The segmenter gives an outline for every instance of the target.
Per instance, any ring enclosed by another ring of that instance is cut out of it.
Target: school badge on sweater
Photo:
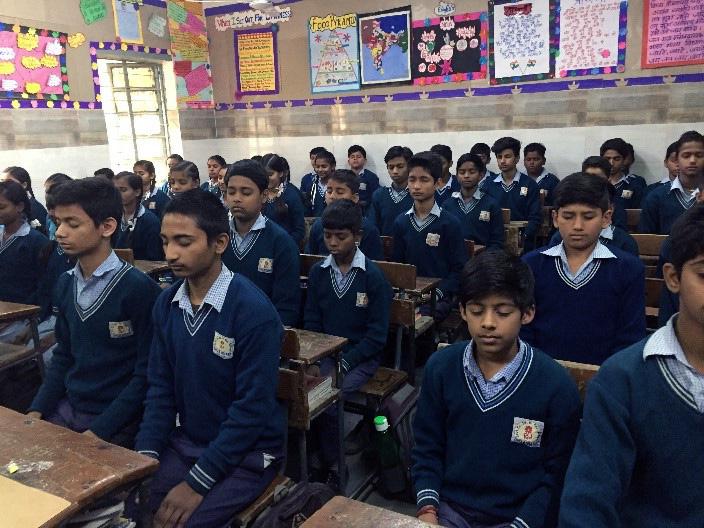
[[[213,353],[224,359],[231,359],[234,354],[235,342],[234,338],[227,337],[222,335],[216,331],[214,335],[213,346]]]
[[[480,221],[489,222],[491,217],[490,216],[490,211],[481,211],[479,215],[479,219]]]
[[[432,233],[428,233],[426,237],[426,244],[429,246],[434,247],[438,247],[440,240],[440,234]]]
[[[120,338],[129,337],[135,334],[134,333],[131,321],[127,320],[128,321],[114,322],[109,322],[108,324],[110,336],[112,338]]]
[[[258,262],[258,271],[262,273],[273,273],[273,259],[261,257]]]
[[[511,441],[515,443],[520,443],[532,447],[540,447],[542,435],[544,430],[544,422],[517,417],[514,418]]]

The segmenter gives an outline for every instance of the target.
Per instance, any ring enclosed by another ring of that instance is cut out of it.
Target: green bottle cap
[[[380,432],[382,432],[388,429],[389,425],[386,417],[379,415],[381,416],[376,416],[374,420],[375,429]]]

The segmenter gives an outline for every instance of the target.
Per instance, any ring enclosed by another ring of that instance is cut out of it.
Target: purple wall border
[[[386,95],[369,95],[361,94],[333,97],[321,97],[302,99],[228,103],[216,103],[215,111],[273,108],[290,108],[310,106],[350,105],[363,104],[442,99],[520,94],[524,94],[616,88],[621,87],[625,90],[629,87],[690,83],[704,83],[704,73],[691,73],[672,76],[656,76],[615,79],[595,79],[559,80],[548,82],[525,83],[516,85],[502,85],[472,88],[471,96],[466,95],[468,88],[458,88],[430,91],[421,91],[394,93]]]
[[[167,4],[165,0],[143,0],[143,4],[145,5],[149,5],[155,7],[167,8]]]

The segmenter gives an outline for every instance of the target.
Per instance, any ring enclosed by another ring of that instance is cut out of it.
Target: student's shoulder
[[[366,235],[367,234],[371,233],[372,234],[376,233],[378,236],[379,232],[379,231],[375,224],[372,220],[365,216],[364,216],[362,220],[362,228]]]
[[[160,225],[160,221],[158,216],[154,210],[145,207],[145,211],[140,220],[145,224],[151,226]]]
[[[526,254],[521,257],[523,261],[527,263],[531,268],[537,267],[545,263],[550,262],[555,258],[544,254],[543,252],[550,248],[555,246],[549,245],[543,247],[533,250]]]
[[[519,184],[522,187],[526,187],[530,190],[539,190],[539,185],[530,177],[524,173],[520,173]]]
[[[460,341],[438,350],[431,355],[426,364],[424,371],[424,375],[429,377],[433,376],[438,377],[442,380],[448,373],[462,367],[462,359],[466,349],[470,341]]]
[[[534,347],[530,347],[532,351],[532,363],[531,367],[534,368],[543,386],[552,385],[560,390],[565,390],[576,394],[576,388],[574,383],[568,373],[566,368],[553,358],[541,350]]]
[[[36,229],[30,228],[28,235],[26,237],[28,242],[35,246],[39,246],[44,247],[50,242],[48,238],[42,233]]]
[[[120,283],[120,289],[126,289],[126,293],[142,298],[145,295],[151,294],[150,298],[155,298],[161,290],[156,282],[146,274],[131,265],[127,264],[124,275]]]
[[[627,272],[640,271],[644,271],[644,265],[638,256],[632,254],[622,249],[615,247],[610,247],[608,249],[618,258],[614,259],[605,259],[607,260],[615,262],[616,267]]]
[[[599,368],[595,380],[601,383],[609,391],[615,391],[620,387],[627,383],[633,383],[633,380],[637,380],[644,377],[646,362],[643,357],[644,349],[647,343],[656,334],[653,334],[630,346],[617,352],[608,358]]]
[[[369,257],[365,256],[365,272],[371,280],[382,282],[388,282],[383,272],[377,263],[372,260]]]
[[[288,245],[289,240],[294,247],[296,246],[293,240],[286,230],[282,227],[276,222],[268,218],[266,220],[266,227],[265,229],[275,242]]]
[[[450,214],[450,211],[446,211],[444,204],[441,211],[440,219],[442,223],[446,225],[451,229],[461,232],[462,227],[460,221],[454,214]],[[447,201],[452,201],[453,199],[451,198]],[[445,212],[445,214],[442,213]]]

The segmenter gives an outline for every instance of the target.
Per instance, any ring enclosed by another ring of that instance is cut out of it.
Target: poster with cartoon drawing
[[[532,0],[528,2],[512,0],[490,0],[489,5],[489,67],[491,84],[509,83],[554,78],[558,38],[555,29],[556,4],[551,0]]]
[[[357,25],[357,14],[351,13],[340,16],[330,14],[324,17],[313,16],[309,20],[309,42],[311,87],[312,93],[318,93],[355,90],[360,89],[358,52],[359,48]]]
[[[487,70],[487,42],[488,26],[486,13],[477,12],[413,21],[412,38],[411,61],[414,84],[421,85],[457,82],[485,78]]]
[[[388,11],[359,15],[358,22],[360,41],[360,61],[362,85],[370,85],[396,82],[411,81],[410,49],[411,11],[409,6]]]

